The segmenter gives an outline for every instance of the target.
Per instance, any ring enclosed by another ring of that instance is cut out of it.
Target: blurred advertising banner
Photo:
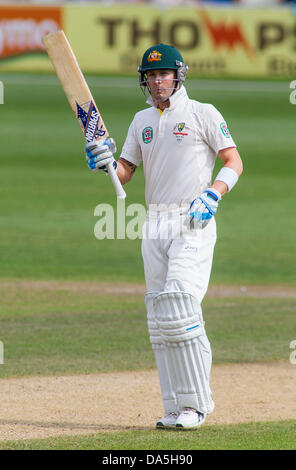
[[[20,6],[6,6],[0,5],[0,70],[20,70],[24,71],[39,70],[50,70],[47,57],[45,57],[42,41],[42,37],[47,33],[58,29],[62,27],[62,11],[60,7],[50,7],[28,6],[24,5]]]
[[[190,68],[190,76],[245,77],[295,77],[296,67],[296,19],[292,8],[285,7],[254,9],[235,6],[202,8],[188,7],[162,8],[148,5],[122,4],[107,6],[93,6],[93,4],[67,4],[61,7],[0,7],[0,70],[11,70],[12,66],[20,70],[36,69],[47,70],[52,69],[46,56],[39,55],[39,62],[33,61],[33,54],[41,51],[40,36],[49,28],[62,27],[66,33],[83,71],[95,73],[136,74],[143,52],[152,45],[160,42],[172,44],[179,49]],[[14,61],[8,61],[6,57],[14,57]]]

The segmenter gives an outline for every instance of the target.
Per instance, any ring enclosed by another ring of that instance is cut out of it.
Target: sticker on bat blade
[[[106,134],[106,130],[103,124],[100,125],[101,118],[93,102],[92,101],[79,105],[76,101],[77,113],[77,117],[79,121],[84,132],[85,137],[88,142],[102,138]]]

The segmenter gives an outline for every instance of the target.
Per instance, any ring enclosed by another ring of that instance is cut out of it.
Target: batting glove
[[[113,156],[116,151],[116,144],[113,138],[108,138],[104,140],[95,141],[88,143],[85,147],[86,158],[89,169],[93,172],[97,172],[99,169],[103,171],[108,175],[107,165],[112,163],[115,170],[117,168],[117,164]]]
[[[221,199],[221,194],[216,190],[212,188],[209,188],[203,192],[200,197],[192,201],[186,218],[186,225],[191,229],[195,229],[199,228],[201,229],[205,228],[210,221],[212,217],[217,213],[218,203]]]

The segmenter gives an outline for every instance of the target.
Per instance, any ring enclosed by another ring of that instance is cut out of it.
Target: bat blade
[[[96,141],[108,137],[109,134],[98,108],[94,100],[84,76],[64,31],[60,30],[47,34],[43,39],[43,44],[56,72],[58,78],[62,86],[71,108],[79,124],[84,136],[86,142]],[[126,194],[123,189],[113,165],[109,164],[107,168],[118,198],[125,198]]]

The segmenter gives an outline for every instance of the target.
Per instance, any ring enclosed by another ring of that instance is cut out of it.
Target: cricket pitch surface
[[[127,372],[118,372],[70,376],[11,378],[1,380],[0,400],[1,404],[0,427],[0,441],[34,438],[43,438],[61,435],[85,434],[132,429],[149,429],[154,428],[156,420],[163,415],[158,378],[156,369]],[[295,392],[296,386],[295,368],[288,360],[283,362],[246,364],[213,365],[211,377],[211,386],[215,403],[215,411],[207,417],[206,425],[239,423],[255,421],[272,421],[296,418]]]
[[[61,435],[78,435],[132,429],[151,429],[155,427],[155,423],[163,414],[157,369],[146,370],[63,376],[46,376],[11,378],[1,379],[0,396],[1,409],[0,414],[0,441],[37,438],[44,438]],[[295,391],[296,387],[296,370],[287,357],[286,361],[259,363],[244,363],[213,365],[211,375],[211,387],[215,404],[215,411],[208,416],[205,425],[225,424],[295,419],[296,413]],[[207,296],[224,297],[231,296],[296,297],[296,289],[284,287],[234,286],[210,287]],[[77,283],[40,282],[16,282],[17,287],[41,290],[77,289]],[[136,293],[144,294],[144,285],[121,284],[117,286],[107,284],[99,284],[102,295],[111,293],[122,294]],[[97,283],[81,283],[80,288],[90,292],[98,290]]]

